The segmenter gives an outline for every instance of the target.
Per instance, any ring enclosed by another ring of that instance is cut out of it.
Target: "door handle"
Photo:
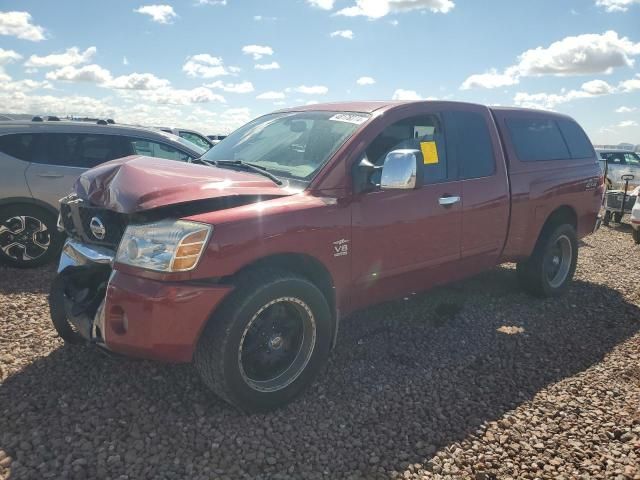
[[[442,206],[451,206],[457,203],[459,203],[461,199],[460,196],[444,196],[439,198],[439,204]]]
[[[38,176],[44,178],[61,178],[65,176],[62,174],[46,172],[42,173],[39,173]]]

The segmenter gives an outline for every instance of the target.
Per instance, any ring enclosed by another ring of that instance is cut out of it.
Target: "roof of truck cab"
[[[321,103],[301,106],[297,106],[279,110],[278,112],[309,111],[326,111],[349,112],[372,113],[381,110],[388,110],[393,108],[411,104],[419,104],[419,103],[444,105],[449,104],[482,106],[482,105],[463,102],[458,102],[431,100],[424,100],[422,101],[367,101],[339,102]]]
[[[445,108],[448,106],[470,106],[487,108],[495,112],[505,113],[512,112],[518,112],[549,115],[549,116],[566,117],[565,115],[555,112],[544,110],[531,109],[516,107],[488,106],[476,103],[439,100],[420,100],[418,101],[369,101],[337,102],[323,103],[292,107],[279,110],[277,112],[312,111],[326,111],[372,113],[379,111],[384,111],[411,104],[421,104],[419,103],[434,105]]]

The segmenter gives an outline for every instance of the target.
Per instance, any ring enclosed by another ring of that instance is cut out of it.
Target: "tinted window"
[[[495,170],[495,159],[489,130],[485,119],[481,114],[473,112],[456,112],[446,112],[445,117],[447,128],[448,143],[455,154],[459,170],[460,179],[467,179],[491,176]]]
[[[444,132],[440,118],[436,115],[425,115],[402,120],[387,127],[371,142],[366,151],[368,160],[374,164],[379,166],[383,165],[387,154],[394,150],[403,149],[415,149],[427,154],[424,160],[424,183],[438,183],[448,179],[448,166],[446,153]],[[371,178],[372,183],[379,184],[381,173],[379,169]]]
[[[32,134],[10,134],[6,135],[0,136],[0,152],[4,153],[18,159],[31,162],[35,140],[35,136]]]
[[[33,158],[34,162],[53,165],[90,168],[114,159],[120,157],[118,136],[105,135],[49,133],[42,136],[43,140],[38,146]]]
[[[191,157],[185,153],[184,153],[169,145],[145,139],[139,139],[133,138],[129,140],[133,149],[134,154],[160,158],[172,160],[187,161],[191,159]]]
[[[507,122],[508,127],[514,147],[518,156],[521,161],[534,161],[555,160],[571,158],[568,149],[561,133],[555,121],[549,119],[529,118],[509,118]]]
[[[568,147],[572,158],[588,158],[593,156],[593,149],[590,141],[580,126],[574,121],[561,119],[557,122]]]
[[[207,149],[211,148],[209,142],[199,135],[194,133],[185,131],[181,131],[179,136],[203,148]]]

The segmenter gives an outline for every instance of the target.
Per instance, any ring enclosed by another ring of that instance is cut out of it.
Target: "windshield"
[[[157,131],[162,135],[174,141],[179,143],[188,148],[192,151],[197,153],[200,156],[204,154],[207,150],[194,143],[176,135],[162,131]]]
[[[277,176],[305,182],[310,181],[343,143],[351,136],[360,125],[368,120],[370,115],[361,113],[329,112],[319,111],[274,113],[256,119],[237,130],[205,154],[202,158],[210,162],[226,160],[239,160],[262,167]]]

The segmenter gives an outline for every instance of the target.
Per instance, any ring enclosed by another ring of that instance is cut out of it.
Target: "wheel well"
[[[11,207],[19,205],[25,205],[40,208],[57,217],[59,212],[49,204],[40,200],[32,198],[24,197],[15,197],[13,198],[5,198],[0,200],[0,209],[3,209],[7,207]]]
[[[331,275],[321,262],[314,258],[305,254],[287,253],[285,254],[277,254],[262,258],[244,267],[226,280],[232,284],[237,277],[246,273],[246,272],[261,269],[276,269],[288,271],[299,275],[307,279],[316,285],[325,296],[334,315],[336,306],[334,283]]]
[[[566,224],[572,225],[576,231],[578,226],[577,221],[577,215],[575,211],[572,207],[568,206],[561,206],[552,212],[547,219],[543,228],[543,231],[548,228],[552,226],[556,226]]]

